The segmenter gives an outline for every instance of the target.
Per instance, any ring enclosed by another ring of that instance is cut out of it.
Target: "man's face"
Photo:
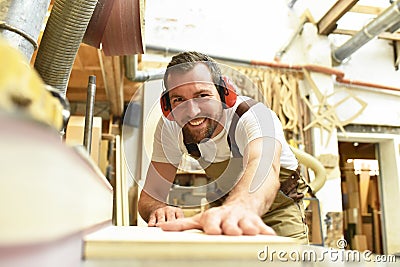
[[[202,63],[198,63],[193,69],[188,72],[182,73],[174,73],[169,76],[167,80],[169,91],[169,96],[172,109],[172,114],[176,122],[182,127],[186,143],[198,143],[204,139],[213,137],[220,132],[222,128],[221,121],[223,114],[221,100],[217,90],[213,82],[209,69]]]

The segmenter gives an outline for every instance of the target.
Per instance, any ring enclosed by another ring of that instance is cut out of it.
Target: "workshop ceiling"
[[[96,101],[103,102],[111,102],[116,100],[109,97],[124,99],[124,101],[129,101],[133,94],[142,83],[131,81],[121,74],[123,71],[123,57],[107,57],[100,51],[94,47],[83,44],[81,44],[74,63],[67,90],[67,97],[70,102],[86,102],[86,95],[89,75],[96,75],[97,79],[97,84]],[[391,5],[390,1],[369,1],[367,5],[363,4],[367,1],[339,0],[334,3],[321,18],[320,20],[316,22],[320,34],[327,35],[353,35],[364,26],[366,21],[376,17],[384,10]],[[385,32],[379,35],[378,38],[389,40],[399,45],[400,39],[400,33],[398,29],[394,32]],[[139,63],[139,68],[156,67],[154,62],[146,63],[144,60]],[[114,81],[113,85],[106,88],[104,78]],[[159,66],[164,66],[166,62],[160,62]],[[51,5],[53,4],[54,0],[52,0]]]

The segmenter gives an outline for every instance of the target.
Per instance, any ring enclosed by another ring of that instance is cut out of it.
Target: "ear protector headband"
[[[235,87],[232,81],[226,76],[221,76],[220,79],[220,83],[216,85],[219,95],[223,104],[223,108],[230,108],[234,106],[236,102],[237,98],[237,95]],[[171,107],[168,91],[164,90],[160,99],[160,103],[162,112],[165,117],[170,120],[173,121],[174,119],[171,113],[172,108]]]

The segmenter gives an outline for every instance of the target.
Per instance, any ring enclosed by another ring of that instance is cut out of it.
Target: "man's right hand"
[[[158,223],[162,222],[173,221],[180,218],[184,218],[184,215],[182,209],[180,208],[169,206],[164,206],[166,207],[159,208],[153,211],[150,215],[148,222],[148,226],[150,227],[154,227]]]

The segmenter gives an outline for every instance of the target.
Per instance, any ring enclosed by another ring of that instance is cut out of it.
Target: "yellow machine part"
[[[31,117],[35,120],[42,122],[59,130],[63,129],[63,107],[60,101],[47,90],[45,84],[38,74],[29,64],[27,60],[20,51],[7,43],[8,42],[0,37],[0,111]]]
[[[315,176],[314,180],[309,183],[309,186],[314,194],[322,188],[325,183],[327,179],[327,175],[326,170],[323,164],[316,158],[310,154],[307,153],[293,146],[289,146],[298,160],[300,164],[302,164],[308,168],[309,168],[314,171]]]

